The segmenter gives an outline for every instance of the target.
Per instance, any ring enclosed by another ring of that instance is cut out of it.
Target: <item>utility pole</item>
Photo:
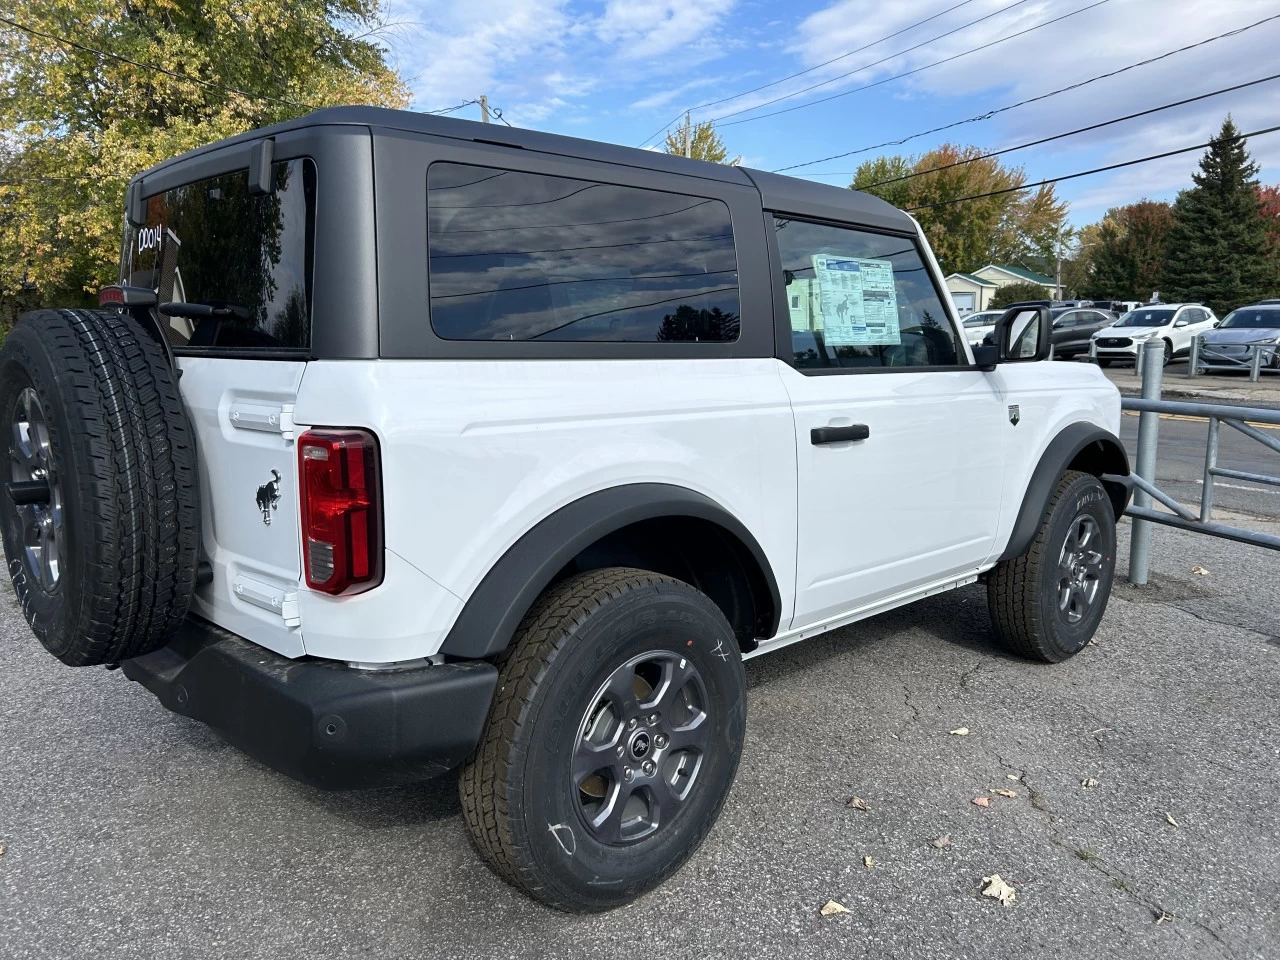
[[[684,133],[684,154],[686,158],[691,158],[692,138],[692,130],[690,113],[688,110],[686,113]]]
[[[480,109],[482,122],[486,124],[490,123],[490,115],[487,96],[483,94],[481,94],[478,101]]]

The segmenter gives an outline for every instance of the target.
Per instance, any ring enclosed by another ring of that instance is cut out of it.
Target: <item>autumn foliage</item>
[[[206,0],[198,4],[166,0],[57,0],[12,0],[2,14],[23,28],[0,22],[0,226],[0,317],[37,304],[78,303],[115,277],[121,233],[124,188],[131,175],[159,161],[220,138],[301,115],[321,106],[360,103],[403,106],[408,92],[388,65],[378,36],[385,26],[379,0]]]

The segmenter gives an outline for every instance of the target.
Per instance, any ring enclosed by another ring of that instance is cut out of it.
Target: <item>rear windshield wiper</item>
[[[203,319],[217,317],[232,317],[243,320],[252,320],[253,318],[248,308],[239,305],[222,303],[174,302],[165,302],[157,306],[158,312],[165,316],[195,319]]]

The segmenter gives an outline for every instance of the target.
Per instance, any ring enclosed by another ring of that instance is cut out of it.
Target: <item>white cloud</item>
[[[656,57],[698,41],[712,28],[718,25],[734,6],[734,0],[609,0],[604,14],[595,25],[596,36],[603,42],[616,48],[621,59],[636,60]]]

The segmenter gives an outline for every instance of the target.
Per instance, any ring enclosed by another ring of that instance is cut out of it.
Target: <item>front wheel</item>
[[[1166,339],[1164,342],[1163,365],[1166,366],[1170,363],[1173,357],[1173,347],[1172,342]]]
[[[988,606],[999,643],[1014,653],[1048,662],[1060,662],[1078,653],[1092,638],[1105,611],[1114,576],[1116,536],[1115,519],[1109,495],[1096,476],[1070,470],[1062,476],[1049,501],[1030,549],[1024,555],[1001,562],[988,577]]]
[[[1101,368],[1106,368],[1111,366],[1112,360],[1108,358],[1097,358],[1097,363]]]
[[[715,604],[689,585],[645,571],[612,567],[575,576],[548,590],[525,617],[503,665],[493,708],[475,755],[461,773],[460,788],[464,817],[481,856],[504,878],[547,905],[576,912],[600,911],[627,903],[665,880],[688,859],[715,822],[736,773],[745,731],[745,678],[740,651],[729,624]]]

